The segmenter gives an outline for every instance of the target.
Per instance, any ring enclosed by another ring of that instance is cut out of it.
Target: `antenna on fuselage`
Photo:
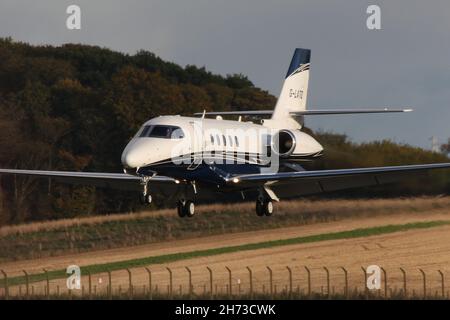
[[[205,118],[206,112],[206,110],[203,110],[202,119]]]

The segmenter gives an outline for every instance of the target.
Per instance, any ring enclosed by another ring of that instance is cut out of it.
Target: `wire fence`
[[[23,271],[20,277],[16,273],[10,278],[5,271],[0,270],[3,278],[0,282],[0,299],[200,299],[234,299],[238,298],[253,299],[267,298],[272,299],[413,299],[417,298],[430,299],[449,299],[450,293],[446,290],[445,275],[442,271],[407,270],[400,268],[387,270],[381,266],[378,279],[363,266],[359,271],[354,268],[350,270],[344,267],[326,267],[290,266],[273,268],[269,266],[256,268],[244,267],[234,271],[227,266],[213,269],[209,266],[193,269],[187,267],[165,268],[156,271],[148,267],[110,271],[93,274],[89,273],[83,275],[80,279],[81,284],[80,289],[68,289],[66,277],[54,277],[50,271],[43,269],[44,273],[39,274],[41,280],[36,280],[36,275]]]

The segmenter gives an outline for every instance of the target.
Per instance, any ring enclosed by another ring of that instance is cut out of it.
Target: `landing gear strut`
[[[147,204],[147,205],[151,203],[152,201],[152,196],[149,194],[147,185],[148,183],[148,179],[144,179],[142,183],[143,187],[143,191],[140,197],[140,200],[142,204]]]
[[[256,204],[256,214],[261,217],[264,216],[271,216],[273,213],[273,202],[269,199],[257,199]]]
[[[179,200],[177,204],[177,212],[180,218],[181,217],[193,217],[195,214],[195,205],[193,201],[191,200]]]

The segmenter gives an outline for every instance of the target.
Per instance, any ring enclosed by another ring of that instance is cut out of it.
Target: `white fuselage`
[[[274,138],[280,130],[249,122],[194,117],[172,116],[161,116],[147,121],[124,149],[121,160],[125,168],[130,169],[170,163],[179,164],[184,160],[184,164],[201,159],[206,162],[219,162],[226,163],[234,161],[238,163],[261,165],[267,165],[268,156],[275,143]],[[319,155],[323,149],[321,145],[310,136],[299,130],[291,130],[289,134],[295,138],[289,154],[279,155],[287,160],[315,156]]]

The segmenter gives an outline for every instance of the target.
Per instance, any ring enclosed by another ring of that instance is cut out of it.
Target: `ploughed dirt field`
[[[193,291],[198,294],[210,291],[211,281],[209,267],[212,273],[212,290],[221,293],[227,293],[230,276],[226,268],[230,268],[233,294],[248,292],[250,287],[249,272],[247,265],[252,271],[253,291],[270,292],[270,273],[268,267],[272,270],[272,292],[279,292],[290,287],[288,267],[292,270],[292,290],[308,291],[308,286],[306,265],[311,271],[311,289],[316,292],[327,292],[327,273],[324,267],[329,269],[330,291],[342,292],[345,284],[343,266],[348,272],[348,286],[351,291],[356,287],[360,290],[364,289],[365,275],[361,267],[377,265],[386,269],[389,289],[400,290],[404,287],[402,268],[406,271],[407,292],[421,294],[423,290],[423,276],[419,269],[426,273],[426,289],[429,294],[441,294],[442,286],[439,270],[450,277],[450,226],[441,226],[352,239],[323,241],[314,243],[296,244],[188,259],[164,264],[148,265],[152,278],[152,292],[166,293],[169,289],[170,277],[168,267],[172,272],[172,290],[173,294],[187,293],[189,289],[189,274],[185,266],[191,270]],[[285,239],[362,228],[423,221],[450,220],[446,209],[434,210],[428,214],[410,214],[369,218],[314,224],[302,226],[207,237],[178,241],[170,241],[162,243],[32,260],[3,263],[0,268],[7,272],[9,277],[23,275],[22,270],[26,270],[30,273],[41,273],[43,269],[52,270],[64,269],[71,264],[82,266],[176,253],[254,243],[270,240]],[[144,267],[130,269],[131,275],[125,270],[112,271],[112,290],[124,292],[128,290],[130,279],[135,291],[149,291],[149,273]],[[108,284],[108,273],[92,274],[92,290],[98,293],[106,292]],[[66,291],[66,279],[50,280],[50,292]],[[35,293],[44,292],[45,282],[32,283]],[[88,284],[87,275],[81,278],[86,291]],[[18,292],[19,287],[10,288],[11,293]],[[380,290],[384,292],[384,276]],[[447,286],[450,290],[450,281]]]

